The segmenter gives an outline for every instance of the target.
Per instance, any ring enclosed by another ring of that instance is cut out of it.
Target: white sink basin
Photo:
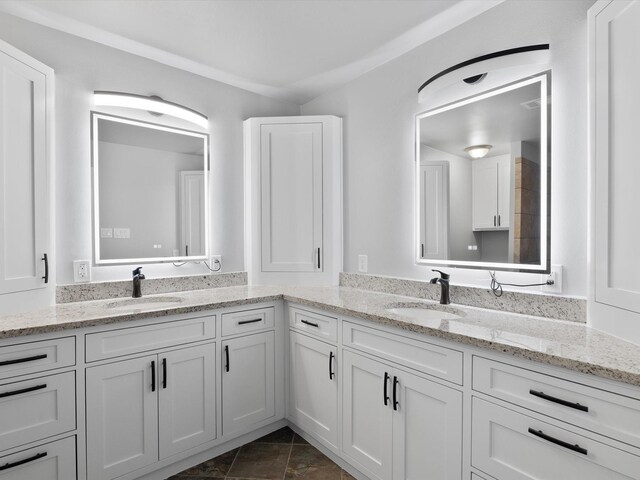
[[[183,299],[179,297],[162,296],[164,297],[132,298],[118,300],[107,304],[107,308],[118,311],[126,311],[152,309],[157,309],[170,308],[178,306],[182,303]]]
[[[386,309],[387,312],[417,320],[427,321],[430,320],[439,320],[458,319],[465,315],[463,313],[453,308],[442,307],[434,305],[424,305],[420,304],[418,305],[395,307]]]

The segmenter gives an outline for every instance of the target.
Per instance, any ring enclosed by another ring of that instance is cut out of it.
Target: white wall
[[[297,115],[301,112],[298,106],[264,97],[63,33],[4,14],[0,14],[0,38],[56,70],[56,238],[57,284],[73,283],[72,261],[76,259],[90,259],[92,255],[91,222],[90,117],[93,90],[109,90],[159,96],[202,112],[210,118],[211,170],[212,253],[223,255],[223,271],[244,271],[243,240],[243,165],[242,120],[255,116]],[[166,276],[205,272],[203,265],[188,265],[178,268],[171,265],[147,265],[144,270],[147,276]],[[93,280],[126,279],[131,277],[131,266],[93,268]]]
[[[430,269],[414,264],[414,119],[421,109],[417,101],[417,88],[431,76],[459,62],[484,54],[508,48],[541,43],[551,43],[552,75],[552,188],[551,263],[564,265],[564,294],[585,297],[587,293],[587,50],[586,12],[592,1],[545,1],[509,0],[482,15],[338,89],[321,96],[302,106],[302,114],[335,114],[344,118],[344,194],[345,214],[344,271],[357,272],[357,254],[368,254],[369,273],[420,279],[429,278]],[[490,277],[486,271],[466,269],[450,269],[453,283],[488,287]],[[530,283],[537,275],[498,273],[498,280]]]

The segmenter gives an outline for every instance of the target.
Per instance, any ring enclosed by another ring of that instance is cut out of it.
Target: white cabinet
[[[589,322],[596,328],[640,344],[640,334],[637,325],[640,320],[640,260],[637,250],[637,239],[640,234],[640,224],[637,220],[637,187],[640,180],[640,165],[635,159],[637,155],[637,113],[640,108],[640,98],[636,92],[640,78],[640,66],[636,60],[640,55],[640,44],[637,40],[637,33],[640,26],[640,1],[599,1],[589,11],[590,85],[590,99],[591,207],[591,277],[589,297]]]
[[[275,345],[274,332],[257,333],[229,340],[222,342],[222,431],[224,436],[250,431],[256,424],[275,416]]]
[[[338,408],[339,402],[337,352],[337,347],[291,330],[290,335],[289,362],[289,419],[304,431],[338,453]]]
[[[76,443],[75,436],[70,437],[35,447],[9,455],[0,457],[0,480],[71,480],[76,479]]]
[[[472,206],[473,230],[499,230],[508,229],[511,223],[511,160],[509,155],[504,155],[472,160]]]
[[[7,200],[0,203],[0,294],[46,289],[44,293],[33,293],[28,298],[30,307],[52,303],[47,287],[47,282],[52,281],[48,274],[48,263],[51,253],[50,242],[49,145],[51,109],[53,94],[53,71],[49,68],[0,40],[0,144],[0,198]]]
[[[461,479],[462,473],[462,393],[453,389],[360,355],[345,350],[343,354],[343,456],[370,476],[379,480],[424,478]]]
[[[280,283],[303,282],[319,284],[336,284],[341,266],[341,198],[341,170],[342,166],[341,145],[341,119],[330,116],[254,118],[245,121],[245,152],[246,240],[247,264],[250,283]]]
[[[215,438],[215,344],[207,344],[86,368],[87,460],[89,480],[114,478],[152,464],[164,458]]]

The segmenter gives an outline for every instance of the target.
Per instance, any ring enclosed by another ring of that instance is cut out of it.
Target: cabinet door
[[[244,430],[250,430],[252,425],[267,419],[275,415],[275,361],[274,331],[237,338],[223,342],[222,347],[222,411],[223,435],[227,435]]]
[[[155,370],[157,366],[157,357],[154,355],[93,367],[86,369],[86,402],[87,458],[88,480],[111,479],[151,464],[158,460],[158,427],[157,376]]]
[[[497,195],[497,224],[498,228],[509,228],[511,224],[511,194],[512,190],[511,171],[512,171],[511,166],[512,161],[510,157],[501,156],[497,162],[497,180],[498,184]]]
[[[436,259],[443,260],[448,259],[449,202],[449,162],[428,162],[420,166],[420,199],[419,212],[420,243],[421,247],[420,258]]]
[[[215,412],[215,344],[207,344],[169,352],[159,355],[160,372],[158,385],[159,395],[159,455],[162,459],[214,439],[216,435]]]
[[[301,124],[264,124],[260,126],[260,155],[262,238],[262,271],[279,272],[314,272],[322,269],[322,226],[323,222],[322,167],[322,123],[303,123]]]
[[[405,372],[396,372],[393,381],[397,378],[398,404],[393,416],[393,444],[394,454],[393,461],[394,469],[393,480],[447,479],[453,480],[462,478],[462,393],[453,389]]]
[[[48,253],[49,205],[46,142],[46,75],[0,50],[0,140],[0,247],[0,293],[23,291],[45,287],[43,254]]]
[[[496,161],[490,157],[486,159],[480,159],[472,161],[472,207],[473,229],[492,229],[497,228],[497,206],[498,198],[497,194],[498,180]]]
[[[76,479],[76,447],[75,436],[67,438],[36,447],[6,456],[0,458],[0,480],[71,480]]]
[[[349,461],[373,478],[384,480],[390,479],[392,474],[392,457],[393,453],[392,430],[393,415],[391,394],[392,390],[392,380],[391,369],[381,363],[344,350],[343,357],[343,426],[342,451]]]
[[[292,331],[290,335],[289,368],[290,394],[289,415],[291,420],[302,429],[324,443],[331,448],[337,450],[338,446],[338,382],[337,347]]]

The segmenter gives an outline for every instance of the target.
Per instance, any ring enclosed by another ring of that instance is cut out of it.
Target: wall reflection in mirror
[[[550,99],[547,89],[547,75],[540,75],[418,115],[416,128],[417,222],[417,263],[533,271],[547,270],[548,264],[548,161],[549,153],[548,116]]]
[[[101,114],[92,113],[95,264],[100,264],[205,259],[207,254],[207,223],[206,216],[208,135],[200,133]]]

